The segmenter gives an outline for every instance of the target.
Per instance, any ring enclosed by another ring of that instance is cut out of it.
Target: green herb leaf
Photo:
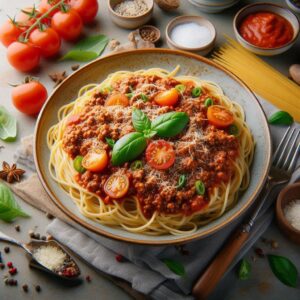
[[[238,275],[239,279],[244,280],[249,279],[251,272],[251,266],[249,262],[245,259],[243,259],[240,264],[238,272]]]
[[[17,122],[15,118],[6,110],[4,106],[0,106],[0,139],[2,139],[4,141],[11,142],[15,140],[17,135]]]
[[[157,134],[157,132],[150,129],[148,130],[144,130],[144,131],[143,133],[145,138],[148,139],[152,138],[153,137]]]
[[[186,175],[183,174],[182,176],[181,174],[178,180],[178,184],[176,186],[177,189],[181,189],[186,185],[187,181]]]
[[[195,87],[194,89],[193,87],[192,93],[192,97],[195,98],[200,96],[202,92],[202,89],[199,87]]]
[[[208,107],[213,105],[214,103],[212,99],[210,98],[206,98],[205,102],[204,103],[205,106]]]
[[[151,127],[151,122],[147,115],[140,110],[136,108],[134,108],[132,112],[132,122],[135,129],[139,132],[144,132],[145,130],[149,130]]]
[[[197,180],[195,183],[195,185],[196,191],[198,195],[204,195],[205,193],[205,187],[204,183],[200,180]]]
[[[288,286],[292,287],[296,287],[297,285],[298,273],[297,269],[293,263],[287,258],[282,256],[272,255],[268,255],[268,260],[271,268],[275,276],[283,283]]]
[[[143,162],[140,160],[135,160],[137,161],[132,162],[130,166],[131,170],[135,171],[136,170],[142,169],[143,167]]]
[[[60,59],[63,60],[68,60],[81,61],[83,62],[92,60],[96,58],[101,55],[105,48],[109,40],[107,36],[103,35],[93,35],[95,36],[90,36],[80,41],[65,55]]]
[[[6,186],[0,183],[0,219],[4,220],[5,222],[9,222],[13,221],[16,217],[29,217],[20,207],[16,201],[10,189]]]
[[[109,138],[106,137],[105,139],[107,144],[111,147],[109,148],[113,148],[115,144],[115,141],[113,139]]]
[[[183,264],[177,261],[170,259],[164,259],[162,260],[171,271],[176,274],[180,276],[184,276],[186,274],[185,269]]]
[[[144,151],[147,146],[147,142],[145,137],[144,137],[142,133],[137,132],[133,132],[125,135],[115,143],[112,154],[112,159],[111,161],[114,166],[122,165],[123,163],[134,160],[137,157]]]
[[[148,96],[142,93],[140,94],[140,98],[143,102],[147,102],[149,100]]]
[[[80,173],[84,173],[86,170],[82,165],[83,156],[76,156],[76,157],[73,162],[73,166],[76,171]]]
[[[268,121],[270,124],[277,125],[289,125],[293,124],[294,120],[292,116],[287,112],[283,111],[278,111],[269,117]]]
[[[228,129],[228,133],[231,135],[237,136],[239,133],[239,129],[235,124],[231,124],[233,125],[230,125]]]
[[[175,88],[179,93],[183,93],[184,92],[186,88],[185,85],[181,84],[179,84],[175,86]]]
[[[134,93],[130,92],[132,93],[127,93],[126,96],[130,99],[133,97]]]
[[[181,132],[185,128],[189,121],[189,119],[188,115],[184,112],[168,112],[170,113],[163,114],[154,119],[151,126],[151,129],[157,132],[157,135],[161,137],[171,137],[175,136]]]

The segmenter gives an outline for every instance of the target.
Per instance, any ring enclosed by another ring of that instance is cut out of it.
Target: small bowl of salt
[[[193,52],[204,56],[211,52],[215,45],[216,35],[216,30],[214,26],[211,22],[204,18],[200,16],[180,16],[171,20],[167,26],[166,31],[166,35],[168,46],[172,49],[176,49]]]
[[[300,183],[296,183],[289,185],[282,190],[279,195],[277,199],[276,206],[276,212],[277,222],[279,227],[285,235],[289,239],[298,244],[300,244]]]

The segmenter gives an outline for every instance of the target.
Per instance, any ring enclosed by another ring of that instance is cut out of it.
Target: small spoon
[[[11,237],[5,234],[0,231],[0,241],[5,241],[13,244],[23,248],[26,252],[31,258],[30,265],[51,275],[71,285],[75,285],[81,283],[82,279],[79,277],[80,273],[79,267],[68,252],[57,242],[53,240],[47,241],[42,241],[38,240],[27,243],[22,243]],[[77,276],[69,277],[61,275],[45,266],[34,257],[34,251],[39,248],[43,246],[50,246],[48,245],[55,247],[59,249],[66,254],[69,261],[74,263],[74,267],[77,272]]]

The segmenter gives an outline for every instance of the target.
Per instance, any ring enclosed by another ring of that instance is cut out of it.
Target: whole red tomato
[[[17,24],[12,21],[13,20],[8,19],[0,28],[0,40],[5,47],[7,47],[12,43],[15,41],[16,41],[23,31]]]
[[[70,10],[66,12],[60,11],[54,14],[51,21],[51,27],[64,39],[68,41],[73,41],[79,38],[80,35],[82,30],[83,25],[82,20],[80,16],[75,10],[71,9]]]
[[[92,22],[95,18],[97,14],[98,10],[98,1],[96,0],[70,0],[69,5],[70,3],[71,8],[78,12],[78,13],[81,17],[83,21],[83,23],[87,24]]]
[[[37,115],[41,109],[46,100],[48,96],[46,88],[40,82],[36,81],[30,81],[30,82],[19,85],[13,88],[12,93],[12,101],[15,107],[20,111],[25,114],[30,115]]]
[[[31,71],[39,65],[40,57],[40,49],[28,43],[24,43],[16,41],[9,45],[7,49],[7,58],[10,64],[15,68],[20,71],[25,72]]]
[[[60,37],[56,31],[51,28],[48,28],[42,31],[40,29],[36,29],[32,31],[29,37],[29,42],[33,45],[41,49],[41,55],[47,58],[55,55],[59,52],[61,44],[61,40]]]
[[[47,12],[56,4],[61,0],[54,0],[50,1],[50,3],[49,4],[49,0],[41,0],[40,4],[39,5],[39,10],[41,14],[43,14]],[[55,9],[48,15],[51,17],[57,12],[59,11],[59,8]]]

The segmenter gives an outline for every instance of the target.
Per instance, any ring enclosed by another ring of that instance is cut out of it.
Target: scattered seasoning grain
[[[15,225],[15,230],[18,232],[20,232],[20,225]]]
[[[47,241],[53,240],[53,236],[51,235],[47,235]]]
[[[78,64],[74,64],[76,65],[72,65],[71,68],[73,71],[77,71],[75,70],[79,69],[80,65]]]
[[[34,232],[33,230],[29,230],[29,232],[28,233],[30,238],[34,238],[35,233]]]
[[[35,233],[34,235],[34,239],[40,240],[40,234],[39,233]]]
[[[39,292],[37,293],[41,292],[41,288],[40,285],[36,285],[35,288],[36,292]]]
[[[10,247],[6,246],[4,249],[4,251],[6,254],[10,252]]]
[[[91,276],[89,275],[86,276],[86,281],[90,283],[91,281]]]
[[[0,269],[4,269],[5,267],[6,266],[2,263],[0,263]]]
[[[54,217],[51,213],[46,213],[46,217],[51,220],[55,218]]]
[[[271,246],[273,249],[277,249],[279,247],[279,243],[276,241],[275,240],[271,240]]]
[[[120,254],[119,254],[115,256],[116,261],[119,262],[123,262],[123,256]]]
[[[116,13],[122,16],[138,16],[143,14],[147,12],[148,11],[148,7],[145,1],[143,0],[124,0],[115,6],[113,9]]]
[[[7,285],[9,284],[9,278],[5,277],[7,278],[4,278],[4,284]]]
[[[27,284],[24,284],[22,287],[24,292],[27,293],[29,289]]]
[[[256,255],[262,258],[265,257],[264,251],[260,248],[256,248],[255,251]]]

